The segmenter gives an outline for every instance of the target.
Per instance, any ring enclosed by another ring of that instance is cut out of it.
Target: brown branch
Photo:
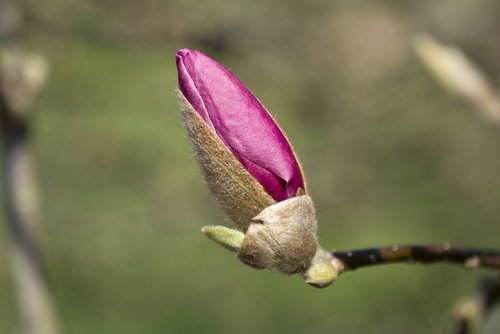
[[[454,264],[458,264],[469,269],[482,268],[487,268],[500,270],[500,250],[490,250],[458,247],[454,247],[446,243],[437,245],[413,245],[396,245],[385,247],[346,251],[332,251],[331,253],[335,260],[341,262],[341,272],[353,270],[360,268],[377,265],[395,263],[421,263],[426,264],[438,262]]]

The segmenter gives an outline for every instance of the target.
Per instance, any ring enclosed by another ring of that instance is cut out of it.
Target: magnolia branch
[[[323,288],[334,282],[340,274],[358,269],[377,265],[403,263],[420,263],[424,264],[439,263],[457,264],[468,269],[477,269],[482,268],[500,270],[500,250],[476,248],[455,247],[447,243],[430,245],[395,245],[383,247],[344,251],[327,251],[318,246],[314,256],[302,272],[295,271],[303,276],[306,282],[313,286]],[[242,247],[245,243],[246,234],[240,231],[222,226],[206,226],[201,230],[208,238],[218,243],[229,250],[237,253],[240,260],[248,265],[253,266],[240,255]],[[259,255],[255,252],[251,254],[255,257]],[[275,244],[274,249],[281,247]],[[271,238],[276,241],[280,239]]]
[[[331,251],[334,261],[340,261],[342,270],[341,268],[340,272],[351,271],[360,268],[384,264],[401,263],[418,263],[427,264],[439,262],[443,263],[458,264],[470,269],[483,268],[496,269],[500,270],[500,250],[491,250],[472,248],[454,247],[447,243],[434,245],[396,245],[385,247],[346,251]]]

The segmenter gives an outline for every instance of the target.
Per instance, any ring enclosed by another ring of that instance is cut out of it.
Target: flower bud
[[[207,125],[223,142],[251,175],[262,185],[265,190],[276,201],[280,201],[296,196],[298,189],[305,189],[304,181],[299,164],[289,143],[275,121],[260,103],[238,79],[224,67],[199,51],[193,51],[186,49],[181,49],[177,54],[176,58],[179,76],[179,86],[182,94]]]
[[[244,234],[219,226],[210,226],[202,230],[209,238],[238,253],[238,259],[252,267],[268,269],[286,274],[306,273],[318,248],[316,234],[316,216],[311,198],[306,195],[305,182],[299,163],[287,139],[274,120],[261,104],[239,80],[224,67],[201,52],[182,49],[176,55],[179,80],[178,98],[183,121],[194,148],[194,152],[209,186],[224,211]]]

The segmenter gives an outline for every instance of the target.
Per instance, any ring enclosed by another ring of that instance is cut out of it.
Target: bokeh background
[[[202,50],[231,69],[260,99],[286,130],[301,158],[318,211],[320,241],[326,248],[349,249],[396,243],[433,243],[446,241],[459,245],[500,248],[500,130],[490,126],[466,105],[446,94],[419,62],[410,44],[417,32],[427,32],[444,41],[461,47],[489,76],[498,87],[500,68],[500,2],[493,0],[387,1],[149,0],[136,1],[100,0],[24,0],[16,2],[24,17],[23,48],[43,53],[50,62],[51,76],[36,106],[33,142],[36,152],[43,209],[43,245],[51,289],[66,333],[84,334],[181,333],[438,333],[444,326],[454,301],[471,290],[484,272],[473,272],[451,266],[396,265],[366,269],[343,275],[333,286],[319,291],[306,285],[300,277],[286,277],[245,267],[230,253],[206,239],[199,231],[206,224],[229,224],[201,179],[180,121],[174,92],[177,82],[174,54],[181,47]],[[0,333],[14,333],[20,327],[14,289],[6,254],[8,235],[2,216],[0,264]],[[500,312],[487,322],[486,333],[500,332]]]

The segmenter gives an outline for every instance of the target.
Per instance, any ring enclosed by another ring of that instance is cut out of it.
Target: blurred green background
[[[318,290],[307,286],[300,277],[286,277],[249,268],[199,233],[203,224],[229,224],[201,179],[180,121],[174,92],[177,82],[174,54],[181,47],[202,50],[231,69],[258,97],[286,130],[301,158],[318,213],[320,242],[327,248],[350,249],[397,243],[433,243],[446,241],[459,245],[500,248],[500,131],[486,124],[476,113],[449,96],[430,77],[412,51],[411,42],[416,32],[427,31],[442,40],[459,46],[486,71],[498,86],[500,69],[500,2],[492,0],[405,1],[243,0],[98,0],[18,0],[25,22],[23,47],[45,54],[51,63],[51,76],[37,104],[34,137],[43,206],[43,242],[51,286],[66,334],[192,333],[438,333],[445,324],[453,302],[471,290],[484,272],[469,272],[454,266],[392,265],[347,273],[328,289]],[[14,333],[20,324],[6,250],[8,235],[2,215],[0,266],[0,333]],[[487,323],[487,334],[500,332],[500,313]]]

